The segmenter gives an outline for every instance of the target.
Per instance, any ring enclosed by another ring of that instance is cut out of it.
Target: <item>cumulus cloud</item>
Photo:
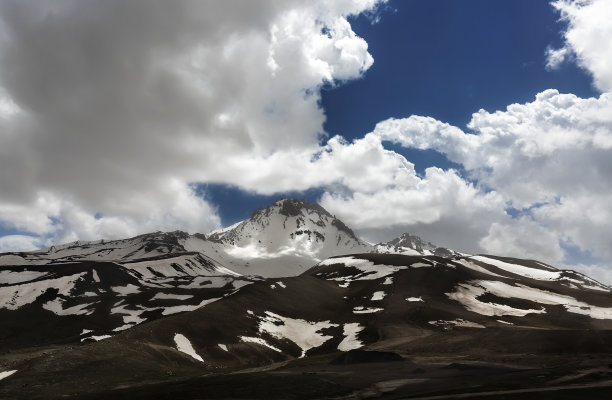
[[[564,46],[558,49],[547,49],[548,67],[556,68],[571,55],[575,56],[579,65],[592,74],[596,87],[603,91],[612,91],[612,83],[612,43],[609,38],[612,37],[612,25],[609,20],[612,13],[612,3],[607,0],[558,0],[551,3],[561,14],[561,19],[566,22],[568,26],[564,33]]]
[[[574,246],[599,258],[612,259],[607,231],[612,221],[609,205],[612,199],[612,112],[612,94],[604,93],[597,98],[583,99],[571,94],[561,94],[554,90],[540,92],[531,103],[509,105],[506,110],[492,113],[482,110],[474,114],[468,126],[471,131],[465,132],[458,128],[427,117],[412,116],[404,119],[389,119],[378,124],[372,135],[409,147],[435,150],[443,153],[452,161],[463,165],[469,179],[477,181],[481,192],[474,191],[473,197],[481,199],[484,204],[500,212],[484,217],[483,227],[487,227],[487,233],[472,232],[481,250],[493,253],[536,258],[558,264],[564,260],[563,244]],[[523,217],[511,218],[504,212],[503,208],[515,208]],[[464,205],[464,209],[479,213],[477,203],[472,200]],[[495,203],[482,195],[487,189],[495,191]],[[435,201],[430,201],[433,209],[442,209]],[[397,204],[380,201],[391,206]]]
[[[6,236],[0,237],[0,253],[6,252],[21,251],[27,251],[39,249],[43,245],[40,240],[40,238],[26,235],[8,235]]]
[[[59,241],[75,238],[119,237],[152,230],[184,229],[191,231],[207,231],[220,225],[213,206],[195,195],[189,185],[193,182],[232,182],[235,172],[226,166],[240,165],[243,159],[264,160],[281,152],[317,152],[325,114],[319,105],[321,84],[336,84],[359,77],[374,63],[365,42],[352,31],[347,16],[374,9],[379,0],[360,0],[335,2],[263,1],[104,1],[80,2],[48,1],[5,1],[0,6],[0,223]]]

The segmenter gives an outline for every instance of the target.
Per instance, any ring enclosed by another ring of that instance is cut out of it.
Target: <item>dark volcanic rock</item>
[[[355,349],[342,354],[329,363],[333,365],[352,364],[365,363],[388,362],[404,361],[404,358],[397,354],[392,352],[372,351],[368,351],[359,349]]]

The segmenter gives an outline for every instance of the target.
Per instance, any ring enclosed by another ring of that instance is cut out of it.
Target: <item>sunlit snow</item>
[[[383,311],[383,308],[368,308],[361,306],[357,306],[353,308],[353,313],[358,314],[377,313],[375,312]]]
[[[124,296],[132,294],[136,294],[140,292],[140,289],[136,286],[132,284],[129,284],[125,286],[119,286],[111,287],[111,290],[121,296]]]
[[[561,305],[569,312],[588,316],[597,319],[612,319],[612,308],[594,306],[571,297],[519,284],[513,285],[498,281],[473,281],[466,284],[460,284],[453,293],[447,293],[448,297],[462,303],[468,310],[485,315],[494,316],[509,315],[522,316],[532,313],[545,313],[544,306],[539,310],[532,309],[528,310],[517,309],[504,305],[482,302],[477,298],[487,292],[501,298],[517,298],[532,301],[536,303],[548,305]]]
[[[201,362],[204,361],[201,356],[197,354],[191,343],[184,335],[177,333],[174,337],[174,341],[177,347],[177,350],[186,354]]]
[[[32,271],[25,270],[23,271],[18,271],[4,270],[0,272],[0,284],[13,284],[31,281],[46,275],[48,272]]]
[[[337,324],[330,323],[330,321],[314,322],[286,317],[267,311],[266,310],[265,316],[261,318],[259,325],[259,332],[265,332],[278,339],[287,339],[293,342],[302,349],[302,353],[300,357],[304,357],[307,351],[312,348],[321,346],[325,342],[334,337],[323,335],[320,331],[326,328],[338,326]]]
[[[394,266],[379,264],[375,264],[369,260],[355,258],[351,256],[341,257],[327,259],[321,262],[319,265],[327,266],[337,264],[343,264],[348,267],[352,267],[357,269],[363,273],[361,273],[351,277],[345,277],[329,278],[329,280],[345,281],[346,280],[373,280],[382,278],[392,274],[400,270],[407,269],[407,266]]]
[[[522,265],[514,264],[483,256],[472,256],[471,259],[485,263],[515,274],[529,278],[540,280],[553,281],[558,279],[561,275],[561,271],[557,271],[540,269],[527,267]]]
[[[49,289],[57,289],[58,292],[66,295],[70,294],[78,280],[82,279],[86,272],[53,279],[49,279],[18,285],[0,287],[0,308],[6,308],[10,310],[15,310],[24,305],[32,303],[41,295]]]
[[[250,343],[254,343],[265,346],[277,352],[282,352],[281,350],[273,346],[268,343],[263,339],[256,337],[240,336],[241,341]]]
[[[448,328],[452,326],[462,327],[475,328],[487,328],[480,324],[474,322],[468,321],[461,319],[456,319],[449,321],[445,320],[429,321],[428,323],[432,325],[441,326],[445,328]]]
[[[153,300],[181,300],[185,300],[189,299],[193,297],[193,295],[185,295],[171,294],[159,292],[159,293],[154,294],[156,295],[150,299]]]
[[[371,298],[371,301],[379,301],[383,299],[386,295],[387,294],[383,291],[376,291],[378,292],[374,292]]]
[[[63,308],[64,299],[58,298],[53,300],[49,301],[42,305],[42,308],[52,312],[57,315],[61,316],[72,315],[91,315],[94,310],[88,310],[87,308],[95,303],[89,303],[76,305],[68,308]]]
[[[339,344],[337,348],[341,351],[347,351],[360,348],[364,345],[362,343],[357,337],[358,333],[365,329],[357,323],[348,323],[343,325],[343,330],[344,338]]]
[[[18,371],[19,370],[10,370],[8,371],[0,372],[0,380],[4,379],[12,375]]]

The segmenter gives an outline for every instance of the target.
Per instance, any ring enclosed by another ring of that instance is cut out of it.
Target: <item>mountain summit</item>
[[[208,240],[223,245],[226,253],[232,258],[247,259],[258,264],[257,273],[268,276],[287,272],[275,271],[269,268],[265,271],[260,269],[264,267],[255,260],[263,260],[273,268],[274,260],[287,264],[291,263],[307,268],[319,261],[334,255],[353,253],[372,252],[373,246],[357,238],[353,231],[319,205],[296,199],[282,199],[263,209],[256,210],[249,219],[240,222],[225,229],[213,232],[207,236]]]

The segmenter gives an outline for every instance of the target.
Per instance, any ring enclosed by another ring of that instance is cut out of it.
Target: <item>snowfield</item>
[[[365,280],[374,280],[386,277],[395,273],[398,271],[409,268],[406,266],[392,266],[379,264],[375,264],[370,261],[353,257],[354,256],[349,256],[345,257],[340,257],[327,259],[321,262],[319,265],[326,266],[338,264],[343,264],[347,267],[352,267],[358,269],[362,273],[348,277],[329,278],[328,280],[344,281]]]
[[[184,335],[177,333],[174,337],[174,341],[176,345],[177,350],[184,353],[201,362],[205,362],[204,361],[201,356],[197,354],[191,343]]]
[[[483,256],[472,256],[471,259],[487,264],[491,265],[511,273],[533,279],[539,280],[554,281],[559,279],[561,275],[561,271],[548,269],[538,269],[510,263],[487,257]]]
[[[4,379],[12,375],[18,371],[19,370],[10,370],[8,371],[0,372],[0,380]]]
[[[454,293],[445,293],[448,297],[461,303],[469,310],[483,315],[494,316],[510,315],[515,316],[523,316],[533,313],[539,314],[547,312],[543,306],[538,309],[520,309],[500,304],[483,302],[477,299],[486,293],[490,293],[501,298],[516,298],[531,301],[538,304],[551,305],[561,305],[569,312],[588,316],[595,319],[612,319],[612,308],[594,306],[567,295],[563,295],[519,284],[513,285],[498,281],[487,281],[481,280],[458,285]]]
[[[74,288],[76,283],[86,275],[86,272],[57,278],[17,285],[0,287],[0,308],[6,308],[10,310],[16,310],[25,305],[33,302],[41,295],[49,289],[57,289],[59,293],[69,295]]]
[[[323,335],[320,331],[326,328],[335,327],[339,324],[333,324],[329,321],[317,322],[312,322],[300,319],[295,319],[286,317],[267,311],[264,317],[260,317],[259,328],[260,333],[267,333],[278,339],[288,339],[302,349],[300,357],[304,357],[307,351],[312,348],[319,347],[328,340],[334,338],[331,336]]]
[[[365,327],[360,326],[359,323],[348,323],[343,325],[343,329],[344,339],[340,343],[337,348],[341,351],[349,351],[355,349],[361,348],[363,345],[361,341],[357,337],[358,333],[362,331]]]
[[[371,301],[381,301],[386,295],[387,294],[383,291],[376,291],[378,292],[374,292],[371,298]]]
[[[2,270],[0,273],[0,285],[13,284],[28,282],[42,277],[48,274],[46,272],[32,271],[27,270],[21,271]]]
[[[242,342],[259,344],[269,348],[277,352],[281,353],[283,352],[279,349],[273,346],[267,342],[263,339],[256,337],[240,336],[240,339]]]
[[[479,328],[481,329],[486,327],[480,324],[474,322],[468,321],[461,319],[457,319],[448,321],[444,320],[430,321],[428,323],[432,325],[444,327],[446,329],[454,326],[458,327],[475,328]]]

